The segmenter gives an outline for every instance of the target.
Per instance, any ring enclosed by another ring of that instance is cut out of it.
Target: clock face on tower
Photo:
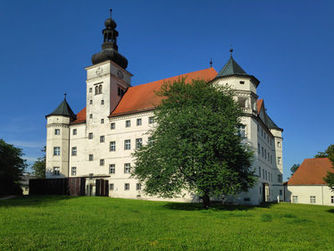
[[[124,76],[122,72],[120,70],[118,71],[117,72],[117,77],[121,79],[123,79]]]

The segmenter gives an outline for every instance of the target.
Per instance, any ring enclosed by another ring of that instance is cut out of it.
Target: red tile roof
[[[257,111],[259,115],[261,110],[261,109],[263,105],[263,99],[258,99],[257,102]]]
[[[173,82],[183,78],[185,78],[186,84],[194,80],[204,80],[209,81],[215,78],[217,74],[216,70],[212,68],[202,70],[184,74],[148,83],[128,88],[126,92],[117,106],[111,114],[111,117],[135,113],[143,111],[153,110],[156,106],[160,104],[162,97],[157,96],[155,92],[159,90],[162,84],[166,82]],[[86,107],[77,114],[77,119],[71,123],[73,124],[85,122],[86,118]]]
[[[210,81],[216,77],[217,73],[213,68],[206,69],[177,76],[156,81],[128,88],[128,89],[115,109],[111,114],[110,117],[118,116],[126,114],[130,114],[142,111],[152,110],[161,103],[162,97],[156,95],[156,91],[159,91],[163,83],[169,82],[171,83],[180,79],[185,78],[186,83],[189,83],[193,80],[203,80]]]
[[[334,169],[331,161],[327,158],[314,158],[312,159],[305,159],[303,162],[287,183],[289,185],[324,185],[325,183],[323,179],[327,174],[328,170],[330,172],[334,172]]]
[[[84,123],[86,120],[86,107],[82,109],[76,116],[76,120],[71,123],[73,124]]]

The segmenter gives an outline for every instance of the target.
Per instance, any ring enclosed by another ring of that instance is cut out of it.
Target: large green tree
[[[5,142],[4,140],[0,139],[0,195],[17,194],[21,194],[22,191],[19,185],[23,172],[26,167],[25,160],[22,159],[23,153],[21,149],[14,146]]]
[[[46,160],[45,151],[46,153],[46,148],[44,145],[44,148],[42,150],[43,156],[37,159],[34,163],[32,167],[33,171],[33,175],[39,178],[45,178]]]
[[[292,175],[296,172],[300,165],[301,164],[294,164],[290,169]]]
[[[218,87],[204,81],[194,81],[190,84],[186,84],[184,79],[173,83],[165,84],[157,94],[163,98],[162,103],[154,110],[156,126],[152,131],[149,143],[134,153],[135,161],[134,176],[145,184],[144,191],[150,195],[157,195],[169,198],[179,195],[185,190],[201,196],[204,206],[209,207],[211,196],[234,195],[247,190],[254,185],[256,179],[251,168],[252,152],[242,141],[241,137],[238,133],[242,111],[233,98],[234,92],[224,87]]]

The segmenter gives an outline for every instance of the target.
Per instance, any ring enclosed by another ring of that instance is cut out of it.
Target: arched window
[[[102,92],[102,85],[99,85],[99,94],[103,93]]]

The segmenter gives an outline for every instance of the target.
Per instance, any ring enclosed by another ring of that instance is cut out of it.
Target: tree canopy
[[[43,155],[42,157],[37,159],[32,166],[33,171],[33,175],[39,178],[45,178],[46,159],[45,153],[46,151],[46,147],[44,146],[43,150],[42,148]]]
[[[326,157],[330,159],[333,164],[333,172],[328,172],[327,175],[324,179],[324,180],[328,185],[333,192],[334,192],[334,144],[331,144],[326,150],[325,152],[320,152],[314,157],[318,158],[321,157]]]
[[[253,152],[242,142],[242,138],[238,133],[238,128],[241,124],[242,111],[233,98],[234,93],[226,87],[215,86],[204,81],[194,81],[190,84],[186,84],[184,79],[173,83],[165,83],[157,94],[163,98],[162,103],[154,111],[156,125],[154,129],[149,132],[151,136],[149,142],[134,153],[135,165],[132,175],[145,184],[144,190],[147,194],[170,198],[179,195],[185,191],[196,194],[202,198],[204,206],[208,208],[211,196],[234,195],[247,190],[255,184],[254,172],[251,168],[251,163]]]
[[[19,183],[21,179],[23,172],[26,167],[25,160],[22,159],[23,153],[21,149],[14,146],[10,144],[7,144],[4,140],[0,139],[0,195],[17,194],[23,193],[20,188]]]
[[[299,162],[298,164],[294,164],[290,169],[292,175],[296,172],[300,165]]]

